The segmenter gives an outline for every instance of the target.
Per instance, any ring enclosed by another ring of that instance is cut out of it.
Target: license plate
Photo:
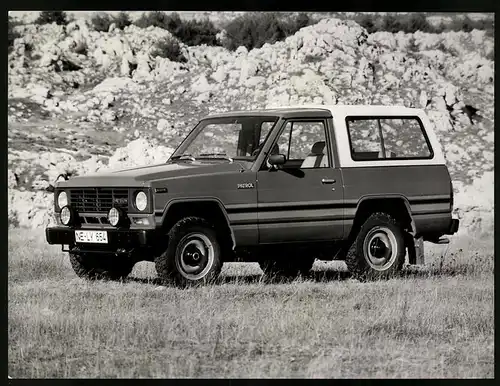
[[[81,243],[97,243],[106,244],[108,243],[107,232],[105,231],[75,231],[75,241]]]

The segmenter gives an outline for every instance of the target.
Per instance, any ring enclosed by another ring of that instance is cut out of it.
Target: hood
[[[57,187],[82,187],[86,186],[113,187],[139,187],[148,186],[151,181],[163,179],[177,178],[200,175],[205,175],[243,171],[250,168],[251,163],[235,161],[231,163],[227,162],[181,162],[174,163],[165,163],[124,169],[115,171],[101,172],[74,177],[66,181],[60,181]]]

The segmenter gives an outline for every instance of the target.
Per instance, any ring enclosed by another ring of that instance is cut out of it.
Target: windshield
[[[269,134],[277,121],[278,117],[247,116],[243,117],[217,118],[208,119],[201,121],[172,155],[171,159],[196,160],[201,159],[246,160],[253,161],[258,155]]]

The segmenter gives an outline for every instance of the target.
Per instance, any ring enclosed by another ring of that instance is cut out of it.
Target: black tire
[[[214,227],[205,220],[197,217],[187,217],[177,222],[171,229],[168,235],[168,246],[165,252],[154,260],[157,273],[160,279],[164,284],[173,283],[179,286],[184,287],[189,285],[204,284],[214,281],[219,276],[223,263],[221,253],[221,247],[216,234]]]
[[[300,276],[307,277],[315,261],[315,257],[307,256],[307,252],[302,252],[304,253],[290,251],[289,253],[274,253],[270,252],[266,253],[267,256],[259,261],[259,266],[266,276],[273,278],[279,278],[287,280],[293,279]]]
[[[98,254],[79,253],[69,252],[71,266],[79,278],[90,280],[115,280],[117,281],[125,279],[132,271],[136,262],[128,259],[118,260],[121,258],[110,258],[110,257]]]
[[[353,278],[361,280],[371,280],[386,279],[397,275],[401,270],[405,261],[406,251],[404,232],[400,224],[391,216],[385,213],[378,212],[371,215],[362,226],[347,254],[345,260],[347,267]]]

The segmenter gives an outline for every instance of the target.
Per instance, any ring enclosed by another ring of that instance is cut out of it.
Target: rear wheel
[[[396,219],[385,213],[373,213],[365,222],[362,226],[346,257],[346,264],[353,277],[362,280],[372,280],[388,278],[395,275],[401,271],[405,260],[406,252],[404,237],[404,231]]]
[[[221,247],[214,228],[206,220],[196,217],[189,217],[181,220],[174,225],[169,233],[169,240],[167,249],[162,255],[155,259],[155,266],[159,277],[164,283],[173,282],[178,285],[183,286],[207,283],[216,279],[221,271],[222,265]]]
[[[71,267],[80,278],[91,280],[123,280],[131,273],[136,262],[128,259],[113,258],[100,254],[69,252]]]

